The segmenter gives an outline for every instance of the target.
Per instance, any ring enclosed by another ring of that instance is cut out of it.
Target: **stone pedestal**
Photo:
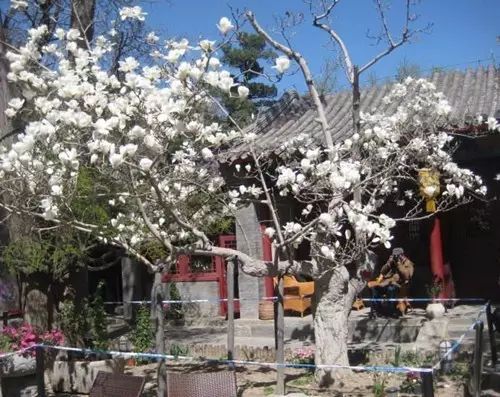
[[[35,370],[36,364],[35,358],[28,354],[24,355],[17,354],[3,359],[0,363],[0,374],[1,378],[12,377],[20,377],[35,374]]]
[[[26,394],[29,387],[35,384],[36,379],[34,375],[35,374],[36,364],[35,358],[29,354],[23,355],[16,354],[16,355],[5,358],[0,363],[0,397],[10,397],[28,395]]]

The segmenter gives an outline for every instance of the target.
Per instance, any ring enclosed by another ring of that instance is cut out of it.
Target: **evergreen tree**
[[[226,95],[222,95],[223,102],[232,117],[242,126],[249,124],[252,119],[252,114],[256,114],[259,106],[265,106],[271,104],[278,93],[275,84],[263,82],[264,67],[263,63],[274,59],[276,55],[273,51],[268,48],[264,39],[258,35],[246,32],[240,32],[237,36],[237,43],[225,45],[222,49],[223,53],[222,61],[225,65],[239,71],[234,74],[235,82],[246,86],[249,90],[249,94],[247,99],[239,98],[235,91],[232,96]]]

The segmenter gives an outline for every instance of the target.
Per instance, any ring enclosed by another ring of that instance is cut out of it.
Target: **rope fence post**
[[[492,366],[494,368],[496,368],[497,362],[497,350],[495,334],[496,329],[495,331],[493,324],[492,312],[491,307],[491,301],[488,301],[486,308],[486,314],[487,320],[488,330],[490,345],[491,356]]]
[[[426,372],[421,372],[420,374],[422,381],[422,396],[425,397],[434,397],[434,386],[433,371],[424,371]]]
[[[237,265],[237,257],[232,257],[227,259],[226,281],[227,283],[227,345],[227,354],[228,360],[234,360],[234,348],[235,338],[234,331],[235,333],[234,320],[234,266]]]
[[[42,346],[36,346],[35,351],[36,365],[35,369],[36,373],[37,395],[40,397],[46,397],[45,391],[44,368],[44,351]]]
[[[276,349],[277,375],[276,395],[285,395],[285,369],[284,365],[285,361],[284,344],[285,318],[284,320],[284,303],[283,299],[284,293],[284,284],[283,275],[278,276],[277,294],[278,298],[276,304],[277,307],[276,312]]]
[[[482,348],[483,338],[483,332],[484,326],[483,321],[479,320],[474,324],[475,336],[475,342],[474,349],[473,364],[472,385],[473,391],[472,395],[475,397],[480,397],[481,391],[482,360],[483,346]]]

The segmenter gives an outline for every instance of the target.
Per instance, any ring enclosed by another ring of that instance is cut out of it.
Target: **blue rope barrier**
[[[320,369],[348,369],[356,371],[373,372],[406,373],[412,372],[415,373],[432,372],[433,368],[405,367],[381,366],[356,366],[329,364],[313,364],[264,362],[243,360],[231,360],[209,359],[197,358],[185,356],[178,356],[166,354],[156,353],[128,352],[99,350],[93,349],[38,344],[32,347],[41,347],[47,349],[52,349],[66,351],[80,352],[86,354],[107,354],[113,356],[130,357],[152,359],[177,360],[196,362],[202,362],[215,364],[236,365],[259,366],[274,368],[297,368]]]
[[[414,302],[483,302],[487,300],[483,298],[362,298],[362,302],[397,302],[401,301]],[[163,300],[162,303],[165,304],[200,303],[214,303],[227,302],[228,298],[201,298],[199,299],[171,300]],[[103,302],[107,305],[132,304],[150,304],[151,300],[132,300],[130,301],[119,301],[111,302],[113,301]],[[234,298],[234,302],[241,301],[259,301],[264,300],[273,301],[277,301],[279,297],[273,296],[274,297],[252,298]],[[289,296],[285,296],[282,300],[293,300],[302,299],[301,297]]]

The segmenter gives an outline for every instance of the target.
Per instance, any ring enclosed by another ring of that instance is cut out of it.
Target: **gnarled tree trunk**
[[[349,365],[348,354],[348,317],[354,298],[354,294],[350,293],[348,272],[344,267],[327,273],[315,281],[315,302],[313,311],[316,350],[315,357],[315,365]],[[316,380],[321,387],[330,387],[347,376],[350,371],[343,369],[324,369],[318,368],[315,375]]]

